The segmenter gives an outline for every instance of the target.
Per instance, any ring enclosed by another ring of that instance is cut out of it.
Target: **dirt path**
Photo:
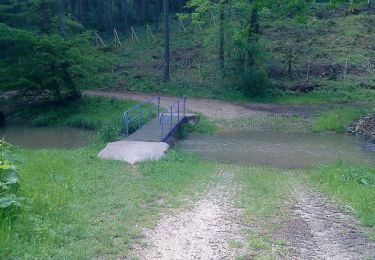
[[[373,242],[369,240],[364,229],[351,213],[343,211],[334,205],[320,194],[306,189],[300,182],[292,187],[296,201],[288,210],[290,215],[285,226],[276,232],[285,240],[288,250],[289,258],[295,259],[375,259],[375,247]]]
[[[153,230],[145,230],[144,234],[145,236],[146,246],[142,247],[138,246],[133,255],[142,259],[234,259],[240,252],[229,247],[229,242],[233,240],[237,240],[241,239],[241,211],[233,206],[234,187],[233,176],[235,170],[234,166],[229,166],[220,169],[218,173],[220,181],[215,184],[203,198],[197,202],[194,208],[185,210],[172,216],[164,216]]]
[[[266,114],[273,113],[288,113],[308,115],[321,109],[321,106],[307,105],[288,105],[266,104],[258,104],[254,103],[250,104],[243,104],[213,99],[197,98],[188,98],[187,103],[187,108],[193,112],[198,112],[212,119],[227,119],[253,116],[262,113]],[[140,94],[123,92],[103,91],[84,91],[83,94],[90,96],[100,96],[116,98],[131,99],[142,101],[151,96],[147,94]],[[167,106],[176,101],[176,97],[163,96],[161,99],[161,106]]]

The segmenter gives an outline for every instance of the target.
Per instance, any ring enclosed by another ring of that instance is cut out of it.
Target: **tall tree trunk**
[[[5,117],[4,112],[0,111],[0,128],[3,127],[5,127]]]
[[[97,18],[96,20],[97,24],[96,28],[100,29],[98,30],[101,31],[105,31],[105,18],[104,11],[105,9],[103,5],[104,4],[102,0],[97,0],[97,7],[96,12]]]
[[[259,34],[259,26],[258,11],[257,7],[253,7],[252,9],[251,18],[251,23],[252,31],[257,34]]]
[[[123,30],[124,34],[127,34],[128,32],[128,0],[123,0],[122,9],[122,15],[123,19],[122,17],[123,23]]]
[[[155,9],[155,26],[156,32],[158,32],[160,28],[160,0],[156,0],[155,7],[156,11]]]
[[[224,47],[224,11],[223,2],[224,1],[220,0],[219,5],[219,65],[221,72],[224,77],[225,74],[225,66]]]
[[[163,76],[164,82],[168,82],[170,79],[170,48],[169,43],[170,45],[169,32],[169,0],[164,0],[164,78]]]
[[[63,0],[57,0],[57,9],[59,20],[59,27],[60,33],[63,37],[64,36],[66,31],[65,16],[65,1]]]
[[[107,5],[108,13],[108,32],[110,33],[112,32],[114,28],[113,19],[113,2],[114,4],[113,0],[109,0],[107,1],[108,7]]]
[[[82,25],[84,22],[84,0],[79,0],[79,20]]]

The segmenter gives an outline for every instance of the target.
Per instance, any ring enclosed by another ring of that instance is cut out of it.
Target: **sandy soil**
[[[374,242],[369,240],[366,235],[366,231],[353,216],[352,213],[339,208],[320,194],[306,189],[300,184],[296,184],[294,188],[295,203],[288,210],[290,214],[288,219],[277,232],[278,236],[285,241],[287,246],[289,259],[375,259],[375,249]]]
[[[237,241],[241,239],[241,230],[243,227],[241,221],[241,211],[233,206],[233,201],[234,189],[233,176],[235,169],[232,167],[224,167],[218,172],[220,181],[211,188],[204,198],[200,199],[193,208],[184,210],[171,216],[163,216],[154,229],[144,231],[146,246],[142,246],[138,245],[133,255],[140,259],[233,259],[240,254],[239,249],[234,249],[229,246],[229,242],[235,240]]]

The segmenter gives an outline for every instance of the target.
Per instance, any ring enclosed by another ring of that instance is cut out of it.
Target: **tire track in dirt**
[[[242,216],[242,212],[238,209],[234,207],[234,202],[233,175],[237,171],[237,166],[231,165],[220,168],[218,172],[219,181],[211,187],[205,196],[195,204],[193,208],[184,210],[174,215],[162,217],[154,229],[144,230],[146,246],[137,246],[134,252],[134,256],[143,259],[234,259],[240,249],[234,249],[229,247],[229,242],[233,240],[237,241],[242,239],[241,233],[242,225],[241,220]]]
[[[317,192],[309,190],[304,184],[296,181],[292,181],[291,189],[294,197],[294,202],[292,206],[287,209],[289,215],[288,219],[277,232],[286,242],[290,259],[375,259],[375,247],[373,242],[366,236],[366,231],[351,213],[345,211],[339,208],[321,194]],[[290,179],[294,177],[290,174],[288,174]]]

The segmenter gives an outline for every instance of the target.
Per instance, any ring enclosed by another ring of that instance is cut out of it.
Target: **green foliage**
[[[103,146],[93,146],[75,150],[63,150],[16,151],[22,159],[19,169],[22,184],[21,195],[28,198],[25,206],[11,225],[0,226],[0,258],[45,259],[49,258],[66,259],[89,259],[103,257],[107,259],[128,257],[133,243],[139,240],[142,228],[153,226],[162,212],[176,206],[186,206],[186,198],[193,199],[202,192],[207,183],[214,179],[216,169],[213,165],[202,161],[192,154],[174,151],[168,154],[160,161],[145,162],[138,166],[133,166],[120,162],[96,159],[96,155]]]
[[[19,182],[15,167],[6,157],[6,149],[9,149],[10,145],[4,142],[4,140],[0,140],[0,224],[8,211],[13,207],[18,206],[21,199],[17,195],[17,191]]]
[[[190,133],[205,134],[213,134],[217,131],[217,127],[215,123],[206,117],[200,114],[198,122],[191,122],[182,126],[183,127],[179,130],[179,134],[180,134],[182,138],[188,134]]]
[[[0,46],[2,50],[0,54],[0,90],[15,90],[34,93],[34,94],[45,93],[51,93],[55,100],[60,101],[63,97],[61,92],[63,91],[65,96],[73,97],[77,95],[75,84],[76,79],[81,76],[82,70],[80,66],[80,58],[79,51],[71,46],[69,42],[57,35],[47,36],[39,36],[31,32],[19,29],[12,28],[4,24],[0,24]]]
[[[350,165],[342,162],[337,162],[336,164],[321,166],[311,170],[309,176],[311,180],[319,185],[319,187],[329,194],[340,199],[343,203],[347,203],[356,210],[356,215],[360,218],[364,225],[375,227],[375,168],[371,166]],[[372,235],[375,240],[375,234],[373,231]]]
[[[365,109],[357,108],[345,108],[341,109],[337,109],[325,112],[320,115],[314,120],[312,128],[313,131],[318,132],[329,131],[344,132],[348,126],[365,113]]]
[[[239,80],[239,86],[240,88],[247,96],[252,97],[256,97],[263,96],[269,93],[269,90],[272,86],[268,80],[266,73],[262,71],[254,70],[246,70],[248,71],[242,73]]]

